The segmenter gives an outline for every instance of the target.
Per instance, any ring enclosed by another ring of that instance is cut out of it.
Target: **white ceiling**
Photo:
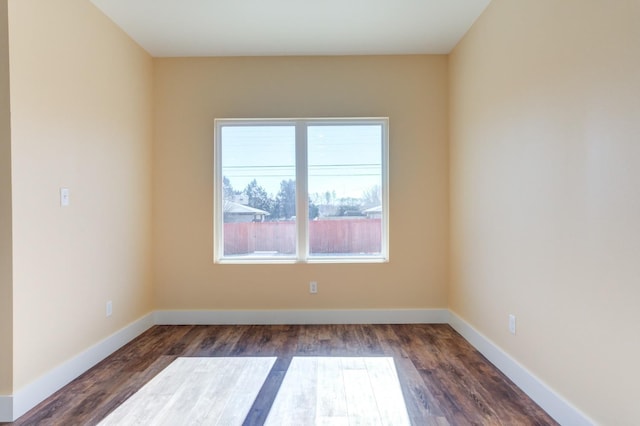
[[[455,46],[491,0],[204,0],[90,0],[154,57],[201,56],[338,55],[385,54],[447,54]]]

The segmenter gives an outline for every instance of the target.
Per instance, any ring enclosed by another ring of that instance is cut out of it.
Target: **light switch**
[[[70,199],[70,195],[69,188],[60,188],[60,205],[64,207],[69,206]]]

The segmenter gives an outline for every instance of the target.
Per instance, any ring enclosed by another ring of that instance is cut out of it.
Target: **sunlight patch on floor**
[[[268,426],[341,425],[411,425],[393,358],[389,357],[293,357],[264,424]],[[173,362],[104,419],[99,425],[194,425],[215,424],[229,426],[242,425],[276,361],[277,357],[180,357]]]
[[[294,357],[291,363],[271,409],[265,425],[271,426],[292,425],[391,425],[398,426],[411,425],[402,393],[393,358],[389,357]]]
[[[209,358],[186,358],[178,358],[102,421],[99,425],[187,425],[204,424],[241,425],[276,360],[276,357],[231,357]]]

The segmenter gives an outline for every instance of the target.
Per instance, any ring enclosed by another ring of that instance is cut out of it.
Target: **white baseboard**
[[[35,406],[61,388],[101,361],[121,347],[154,325],[153,314],[150,313],[130,324],[69,360],[18,391],[12,396],[0,397],[0,421],[14,421]]]
[[[448,309],[381,309],[379,310],[239,310],[199,310],[195,311],[185,310],[178,310],[156,311],[154,316],[155,324],[171,325],[204,324],[210,325],[217,324],[353,324],[386,324],[419,323],[446,323],[448,319]]]
[[[449,324],[492,363],[558,422],[563,425],[582,426],[594,426],[595,422],[570,403],[500,348],[490,340],[450,310]]]
[[[9,422],[15,420],[13,416],[13,397],[5,395],[0,395],[0,422]]]

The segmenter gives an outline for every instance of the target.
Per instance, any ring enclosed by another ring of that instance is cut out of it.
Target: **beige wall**
[[[7,0],[0,0],[0,396],[12,394],[12,369],[13,365],[12,338],[12,237],[11,190],[11,144],[9,86],[9,55],[8,32],[8,7]]]
[[[155,129],[153,193],[154,211],[154,285],[157,309],[349,309],[372,308],[446,308],[448,233],[447,62],[446,56],[399,56],[395,57],[332,57],[155,59],[156,124]],[[390,123],[390,262],[385,264],[218,265],[212,262],[213,121],[217,117],[324,117],[389,116]],[[308,292],[309,280],[319,281],[319,293],[312,297]]]
[[[637,424],[640,414],[637,401],[640,349],[640,162],[640,3],[636,1],[575,0],[494,0],[451,56],[452,282],[450,292],[450,307],[597,422],[604,424]],[[517,314],[517,335],[507,333],[507,314]]]
[[[9,0],[9,11],[13,170],[14,368],[13,387],[15,391],[151,310],[150,225],[151,209],[152,59],[87,0]],[[59,188],[64,186],[71,189],[71,206],[62,209],[59,203]],[[105,302],[113,300],[113,317],[105,318]]]

